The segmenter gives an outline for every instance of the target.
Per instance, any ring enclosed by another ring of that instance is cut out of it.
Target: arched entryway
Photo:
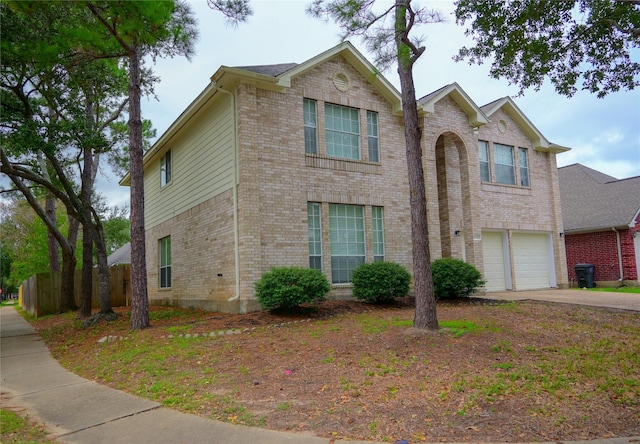
[[[474,240],[479,240],[480,232],[474,225],[474,213],[472,209],[472,202],[471,169],[469,151],[461,137],[453,132],[444,132],[437,139],[435,147],[435,158],[436,164],[438,215],[440,230],[439,237],[442,257],[453,257],[461,259],[481,268],[481,253],[474,251],[477,249]]]

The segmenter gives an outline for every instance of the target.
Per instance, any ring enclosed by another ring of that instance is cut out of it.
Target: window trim
[[[384,224],[384,207],[380,206],[372,206],[371,209],[372,222],[373,258],[374,262],[378,262],[385,261],[385,247]]]
[[[172,158],[171,151],[169,148],[164,154],[161,159],[160,164],[160,187],[163,188],[171,183],[172,179]]]
[[[317,101],[312,99],[304,98],[303,101],[303,117],[304,127],[305,149],[305,154],[318,154],[318,129]],[[313,109],[306,110],[313,105]],[[309,119],[307,119],[307,114],[309,115]],[[311,137],[311,133],[313,133],[313,137]]]
[[[327,156],[345,160],[358,161],[362,161],[362,148],[360,122],[360,109],[343,105],[326,102],[324,103],[325,121],[325,151]],[[344,128],[338,129],[329,127],[331,121],[338,120],[342,123],[350,123],[348,130]],[[350,144],[329,142],[333,138],[337,138],[342,141],[354,138],[357,142],[356,146]],[[345,119],[342,114],[345,110],[356,113],[356,119]],[[334,118],[334,114],[328,112],[328,108],[339,109],[342,116]],[[345,155],[345,148],[354,153],[358,157],[349,157]],[[353,128],[358,132],[352,132]],[[341,153],[337,152],[340,147]],[[334,151],[330,152],[330,147]]]
[[[323,254],[322,231],[322,210],[320,202],[307,202],[308,228],[309,265],[309,268],[323,270]],[[319,258],[319,268],[314,264]],[[314,247],[313,251],[312,255],[312,243]]]
[[[359,265],[366,262],[366,245],[365,206],[361,205],[340,204],[330,203],[329,208],[331,253],[331,280],[332,284],[351,284],[352,272]],[[356,247],[358,254],[338,254],[336,251],[338,246],[346,247],[347,253],[352,247]],[[349,223],[349,219],[360,220],[361,228],[354,229]],[[348,263],[347,268],[340,268],[335,264],[340,258]],[[359,215],[354,214],[354,217],[346,213],[348,209],[358,210]],[[333,228],[341,225],[340,220],[346,220],[346,228]],[[345,208],[344,214],[337,214],[340,208]],[[348,273],[346,279],[342,275],[345,271]]]
[[[378,163],[380,162],[379,116],[376,111],[367,110],[367,133],[368,155],[368,161]]]
[[[167,236],[158,240],[159,262],[159,266],[158,285],[160,289],[168,289],[172,288],[172,276],[171,243],[171,236]]]
[[[494,151],[493,161],[495,174],[495,183],[502,185],[515,185],[518,183],[517,180],[515,166],[515,151],[513,145],[509,145],[498,143],[493,143]],[[502,163],[498,156],[497,147],[508,148],[510,152],[511,163]],[[502,171],[507,171],[507,167],[511,173],[509,179],[514,179],[511,181],[502,181],[504,176],[503,177]]]
[[[525,187],[530,187],[531,185],[530,173],[529,156],[529,150],[526,148],[518,147],[518,164],[519,180],[520,186]],[[526,177],[526,183],[524,182]],[[523,158],[524,160],[524,166],[523,163]]]
[[[492,182],[491,177],[491,170],[490,145],[488,141],[480,140],[479,139],[478,144],[479,155],[478,156],[480,168],[480,172],[481,182],[485,182],[488,183]],[[482,169],[483,164],[486,165],[486,170],[487,180],[483,180],[483,167]],[[486,156],[486,160],[483,160],[480,154],[483,150]]]

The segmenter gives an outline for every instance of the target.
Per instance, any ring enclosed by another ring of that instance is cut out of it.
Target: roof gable
[[[496,100],[488,104],[480,107],[489,118],[499,110],[503,110],[518,126],[523,133],[533,142],[533,147],[538,151],[557,153],[569,151],[570,148],[561,146],[550,142],[543,135],[520,109],[511,98],[507,96]]]
[[[489,122],[489,120],[483,111],[477,106],[460,86],[455,82],[439,89],[419,99],[418,102],[424,112],[433,114],[435,111],[435,104],[446,96],[450,96],[454,101],[467,115],[469,119],[469,124],[473,127],[477,127]]]
[[[558,168],[558,178],[560,187],[564,225],[565,231],[569,232],[611,230],[612,228],[623,229],[633,226],[640,208],[640,176],[620,180],[579,164]]]
[[[282,92],[290,87],[293,79],[313,69],[319,65],[339,55],[354,67],[392,106],[393,113],[399,116],[402,112],[401,94],[348,40],[300,64],[291,63],[285,64],[238,67],[230,67],[222,66],[211,78],[212,82],[219,87],[229,90],[231,85],[244,81],[252,81],[260,88]]]

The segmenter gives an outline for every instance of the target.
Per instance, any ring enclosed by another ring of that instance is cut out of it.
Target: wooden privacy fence
[[[39,273],[24,281],[20,290],[20,306],[29,313],[37,317],[57,313],[60,308],[62,272]],[[131,299],[130,276],[131,265],[117,265],[110,268],[110,297],[112,307],[128,306]],[[93,278],[92,308],[99,308],[98,283],[98,271],[93,269]],[[81,285],[81,270],[76,270],[74,278],[75,286],[74,296],[76,304],[80,305]]]

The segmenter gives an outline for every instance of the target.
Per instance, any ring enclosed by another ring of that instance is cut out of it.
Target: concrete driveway
[[[533,300],[575,304],[635,311],[640,312],[640,294],[623,293],[613,292],[590,291],[578,289],[549,289],[547,290],[521,291],[491,292],[484,295],[474,295],[474,297],[479,297],[488,299],[514,301],[523,300]]]

